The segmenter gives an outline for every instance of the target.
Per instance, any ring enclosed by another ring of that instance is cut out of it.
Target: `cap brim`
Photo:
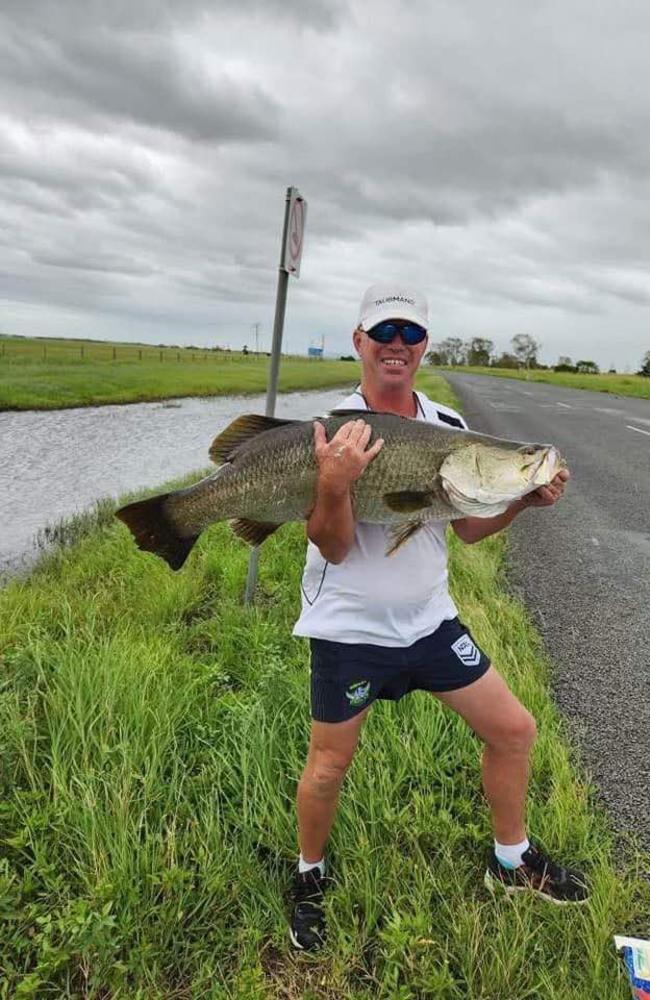
[[[379,323],[390,319],[400,320],[413,323],[427,330],[427,325],[423,322],[422,317],[417,311],[408,307],[397,307],[392,303],[374,311],[366,316],[360,321],[359,325],[362,330],[366,332]]]

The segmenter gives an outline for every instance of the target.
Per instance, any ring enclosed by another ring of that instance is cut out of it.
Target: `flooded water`
[[[180,475],[209,468],[208,448],[214,436],[241,413],[264,413],[264,395],[181,399],[162,402],[49,411],[0,413],[0,571],[15,571],[33,559],[35,535],[40,528],[86,509],[102,496],[116,498],[137,488],[158,486]],[[306,419],[326,412],[346,395],[345,389],[277,395],[276,416]]]

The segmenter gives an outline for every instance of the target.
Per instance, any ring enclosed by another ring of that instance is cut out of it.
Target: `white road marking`
[[[631,425],[626,425],[627,428],[636,432],[641,433],[647,436],[650,436],[650,431],[647,431],[637,427],[635,427]]]
[[[599,540],[595,537],[590,538],[592,542],[595,546],[599,546],[600,544]]]
[[[556,405],[560,407],[567,408],[573,408],[571,405],[559,402],[556,402]]]

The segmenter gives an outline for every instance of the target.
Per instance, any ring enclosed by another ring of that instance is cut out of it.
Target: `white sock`
[[[525,839],[521,843],[508,845],[504,845],[495,840],[494,843],[497,860],[505,867],[511,869],[515,869],[523,864],[522,854],[530,847],[529,839]]]
[[[306,862],[301,853],[300,855],[298,865],[300,874],[318,867],[320,870],[321,877],[325,875],[325,859],[323,858],[316,862]]]

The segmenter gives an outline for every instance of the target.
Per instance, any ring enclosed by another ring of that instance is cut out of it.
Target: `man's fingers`
[[[368,424],[364,424],[358,439],[357,442],[358,447],[365,451],[367,445],[370,439],[372,432],[372,427]]]
[[[383,446],[384,440],[383,438],[378,438],[374,443],[365,453],[369,461],[376,456],[376,454],[380,451],[382,446]]]
[[[367,427],[370,431],[371,429],[367,423],[361,419],[356,419],[353,424],[350,433],[350,443],[356,446],[360,444]]]
[[[327,443],[325,428],[319,421],[314,421],[314,445],[316,450],[317,450]]]
[[[356,421],[348,421],[340,427],[338,431],[333,435],[331,443],[338,442],[336,443],[348,442],[354,430]]]

